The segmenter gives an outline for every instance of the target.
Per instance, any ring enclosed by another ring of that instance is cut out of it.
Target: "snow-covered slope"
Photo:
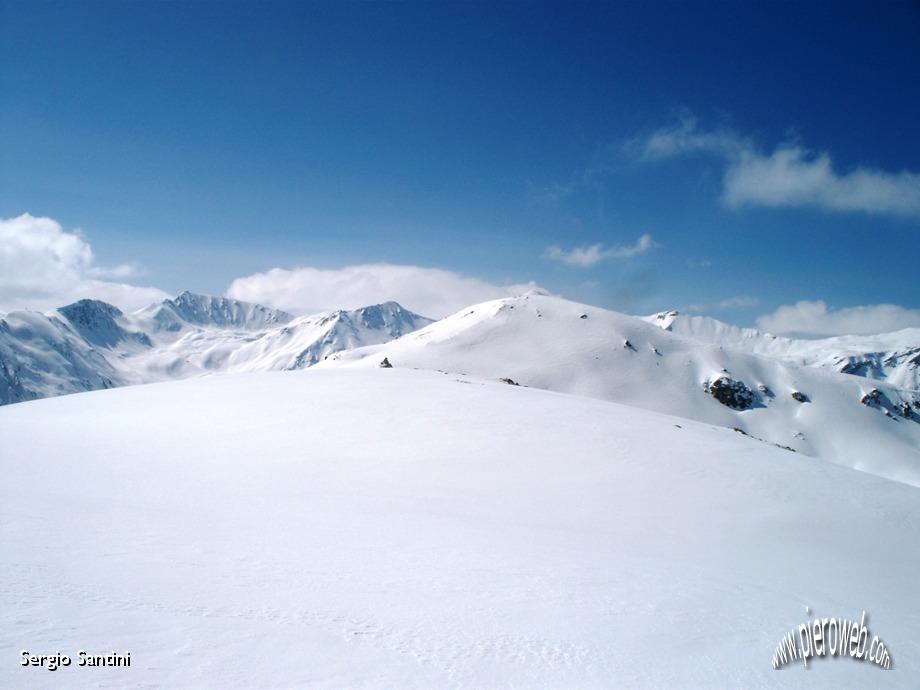
[[[0,408],[0,544],[0,644],[8,657],[0,667],[0,687],[334,688],[915,687],[920,673],[920,599],[916,596],[920,543],[919,490],[788,452],[723,429],[601,401],[450,375],[394,369],[311,370],[205,378],[67,396]],[[790,629],[819,615],[858,618],[865,609],[869,630],[891,649],[893,671],[847,658],[825,658],[772,671],[772,649]],[[78,651],[131,653],[131,668],[22,668],[18,653],[75,655]],[[650,355],[635,329],[636,357]],[[556,318],[545,303],[542,319]]]
[[[128,315],[101,301],[84,300],[47,314],[17,311],[0,319],[0,404],[67,393],[221,373],[298,369],[323,363],[331,354],[338,358],[326,365],[376,366],[385,355],[394,365],[446,370],[512,380],[526,385],[616,401],[738,429],[765,441],[899,480],[920,485],[920,393],[914,388],[917,362],[916,329],[878,336],[805,341],[781,338],[699,317],[688,318],[670,312],[642,319],[536,294],[476,305],[435,324],[391,302],[352,311],[338,311],[301,317],[234,300],[186,293]],[[862,377],[840,375],[839,371],[862,373]]]
[[[112,387],[123,383],[121,373],[96,347],[96,343],[110,346],[134,337],[118,323],[122,313],[110,305],[92,300],[84,300],[47,315],[28,311],[17,311],[0,317],[0,404],[15,402],[68,393]],[[74,319],[72,324],[64,315],[68,314]]]
[[[732,326],[704,316],[690,316],[671,311],[649,316],[646,320],[674,333],[708,343],[761,355],[779,358],[806,366],[813,366],[887,382],[896,387],[920,390],[920,329],[910,328],[895,332],[868,336],[843,336],[819,339],[796,339],[776,336],[753,329]]]
[[[920,486],[920,402],[915,391],[749,353],[678,335],[638,318],[543,295],[525,295],[476,305],[388,344],[341,353],[318,366],[377,366],[385,356],[394,367],[421,368],[463,373],[496,379],[505,377],[523,385],[610,400],[740,430],[752,436],[799,452]],[[719,402],[718,397],[748,409],[735,409]]]
[[[299,318],[255,304],[185,292],[174,299],[168,299],[127,316],[109,303],[85,299],[50,313],[14,312],[0,319],[0,404],[96,389],[216,373],[304,368],[339,350],[388,341],[432,322],[391,302],[351,311],[337,311]]]

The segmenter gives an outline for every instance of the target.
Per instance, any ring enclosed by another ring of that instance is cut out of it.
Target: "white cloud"
[[[136,273],[138,269],[128,264],[109,269],[95,265],[91,247],[78,231],[67,232],[53,219],[24,214],[14,218],[0,220],[0,311],[29,308],[42,311],[62,306],[82,298],[95,298],[109,302],[125,310],[132,310],[167,297],[166,293],[158,289],[102,280],[105,277],[125,278]]]
[[[587,245],[564,251],[560,246],[550,246],[544,252],[543,257],[560,261],[568,265],[581,268],[589,268],[606,259],[620,259],[631,258],[652,249],[657,245],[649,234],[643,234],[631,245],[609,247],[605,248],[602,244]]]
[[[775,312],[760,317],[757,321],[758,328],[776,334],[808,336],[826,336],[852,334],[874,334],[894,331],[912,327],[920,327],[920,309],[910,309],[891,304],[882,304],[833,309],[829,309],[824,301],[800,301],[792,305],[782,305]]]
[[[696,118],[686,114],[677,125],[660,129],[643,139],[629,142],[628,147],[633,150],[638,149],[644,159],[652,160],[697,153],[723,156],[727,158],[734,158],[751,149],[752,143],[731,130],[723,128],[709,132],[698,130]]]
[[[759,301],[757,298],[746,295],[737,295],[722,300],[718,302],[717,307],[723,309],[738,309],[749,308],[757,305]]]
[[[920,174],[903,171],[896,173],[860,168],[844,174],[837,173],[828,154],[813,155],[798,146],[782,146],[769,156],[747,151],[731,164],[726,172],[724,183],[724,201],[730,205],[757,204],[767,206],[815,206],[835,211],[845,211],[912,216],[920,216]]]
[[[297,313],[308,313],[339,308],[352,309],[390,300],[396,301],[414,312],[433,318],[446,316],[472,304],[540,288],[535,284],[501,286],[446,270],[409,265],[379,263],[348,266],[337,269],[302,267],[291,269],[276,268],[234,280],[226,291],[228,297],[259,303]]]
[[[93,266],[88,269],[87,274],[95,278],[128,278],[141,276],[145,273],[144,269],[135,263],[118,264],[112,267],[103,267]]]
[[[678,125],[659,130],[638,142],[632,142],[631,147],[639,150],[642,158],[651,160],[699,154],[714,156],[724,159],[726,167],[723,185],[723,202],[730,206],[757,205],[776,207],[811,206],[839,212],[858,212],[907,216],[920,216],[920,174],[907,171],[891,172],[861,167],[842,173],[835,170],[830,155],[826,153],[813,153],[795,144],[782,144],[769,154],[762,153],[752,141],[729,129],[720,129],[708,132],[699,129],[695,119],[686,116]]]
[[[681,309],[684,311],[698,313],[704,313],[709,312],[715,309],[729,310],[750,308],[759,304],[759,300],[755,297],[747,295],[737,295],[726,298],[714,303],[693,303]]]

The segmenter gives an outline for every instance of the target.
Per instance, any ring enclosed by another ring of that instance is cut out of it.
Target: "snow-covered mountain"
[[[386,344],[340,352],[318,366],[376,367],[385,358],[394,367],[421,368],[511,381],[522,385],[603,399],[735,429],[757,439],[799,452],[800,456],[814,456],[920,486],[920,397],[916,391],[815,366],[803,366],[783,357],[754,354],[736,345],[731,338],[706,340],[663,329],[642,319],[543,295],[527,295],[475,305],[432,325]]]
[[[168,299],[140,310],[136,315],[139,321],[149,323],[152,330],[181,331],[190,324],[204,327],[232,329],[262,330],[290,322],[295,317],[282,311],[270,309],[261,305],[244,302],[229,298],[200,295],[185,291],[175,299]]]
[[[75,319],[75,326],[61,313],[44,314],[28,311],[17,311],[0,317],[0,404],[15,402],[68,393],[112,387],[123,383],[121,373],[97,348],[94,342],[117,344],[126,332],[116,320],[121,318],[121,313],[109,304],[85,300],[65,308]]]
[[[819,339],[796,339],[776,336],[753,329],[732,326],[708,317],[682,315],[674,310],[649,316],[646,320],[674,333],[700,341],[762,355],[779,358],[806,366],[813,366],[887,382],[901,388],[920,390],[920,328],[910,328],[890,333],[866,336],[843,336]]]
[[[15,311],[0,320],[0,402],[14,402],[60,394],[213,374],[300,369],[315,366],[378,366],[385,356],[393,366],[421,368],[510,380],[524,385],[610,400],[730,428],[779,446],[920,486],[920,393],[917,388],[920,329],[876,336],[805,340],[782,338],[700,317],[685,317],[672,311],[641,319],[544,295],[531,294],[475,305],[434,324],[392,302],[359,309],[298,317],[258,305],[187,292],[129,315],[103,302],[84,300],[47,314]]]
[[[85,299],[46,314],[17,310],[0,318],[0,405],[69,393],[216,373],[304,368],[339,350],[384,342],[432,322],[391,302],[350,311],[337,311],[302,317],[236,300],[184,292],[174,299],[168,299],[129,315],[106,303]]]
[[[669,313],[642,319],[536,293],[474,305],[436,323],[392,304],[299,317],[249,304],[185,293],[132,314],[87,299],[46,314],[16,311],[0,319],[0,396],[25,403],[0,407],[0,473],[14,479],[27,467],[29,482],[0,482],[0,533],[5,547],[0,623],[12,646],[38,653],[129,652],[143,664],[104,670],[106,684],[207,688],[264,686],[267,670],[250,660],[272,658],[271,685],[287,687],[767,687],[776,682],[770,659],[781,636],[811,616],[871,616],[870,626],[891,648],[897,675],[885,675],[886,685],[910,687],[920,669],[910,641],[920,619],[915,593],[920,523],[915,509],[920,478],[920,395],[910,384],[910,362],[843,374],[833,358],[909,351],[912,331],[867,338],[796,341]],[[881,669],[849,659],[829,659],[808,669],[810,686],[876,687]],[[29,675],[30,687],[53,687],[81,670]],[[16,687],[28,670],[0,666],[0,686]],[[42,401],[28,398],[122,386]],[[680,639],[663,658],[661,639]]]
[[[0,635],[10,656],[0,667],[0,687],[290,688],[769,688],[916,688],[920,670],[918,649],[920,541],[919,489],[803,457],[721,428],[617,404],[461,376],[402,369],[393,350],[394,369],[300,371],[200,378],[53,398],[0,408],[0,544]],[[774,672],[772,650],[789,630],[822,616],[858,619],[865,609],[867,629],[891,650],[892,671],[853,658],[817,658]],[[132,667],[79,668],[76,652],[131,654]],[[53,671],[19,666],[19,653],[72,655],[73,665]],[[561,315],[544,304],[524,312],[548,335]],[[613,333],[634,338],[633,358],[653,356],[642,328]],[[580,336],[603,315],[589,310]],[[490,329],[481,322],[477,332],[487,347]],[[544,359],[546,373],[569,365]]]

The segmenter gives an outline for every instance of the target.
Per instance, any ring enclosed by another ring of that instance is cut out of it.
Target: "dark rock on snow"
[[[870,392],[865,394],[861,397],[860,402],[865,405],[868,406],[879,403],[881,398],[881,392],[877,389],[872,389]]]
[[[707,389],[708,393],[715,399],[722,404],[733,409],[740,410],[747,410],[754,406],[755,398],[755,393],[742,382],[734,380],[726,376],[723,376],[708,384]]]

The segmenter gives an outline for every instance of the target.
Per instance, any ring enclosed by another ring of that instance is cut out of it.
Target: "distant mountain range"
[[[126,315],[114,306],[97,300],[82,300],[45,314],[31,311],[15,311],[0,318],[0,405],[56,395],[223,372],[299,369],[313,365],[331,353],[390,340],[432,322],[391,302],[349,311],[335,311],[301,317],[238,300],[185,293]]]
[[[83,300],[48,313],[17,311],[0,318],[0,403],[13,403],[69,393],[223,373],[347,367],[377,367],[386,359],[389,365],[478,377],[608,400],[729,428],[771,444],[920,486],[920,330],[912,329],[881,335],[808,340],[782,338],[704,318],[665,312],[647,317],[630,316],[536,293],[474,305],[436,323],[393,302],[299,317],[255,304],[185,292],[129,315],[101,301]]]
[[[647,317],[646,320],[676,334],[717,345],[792,362],[885,381],[895,386],[916,390],[920,389],[920,328],[909,328],[890,333],[864,336],[843,336],[819,339],[797,339],[774,336],[754,329],[732,326],[704,316],[689,316],[670,311]]]

